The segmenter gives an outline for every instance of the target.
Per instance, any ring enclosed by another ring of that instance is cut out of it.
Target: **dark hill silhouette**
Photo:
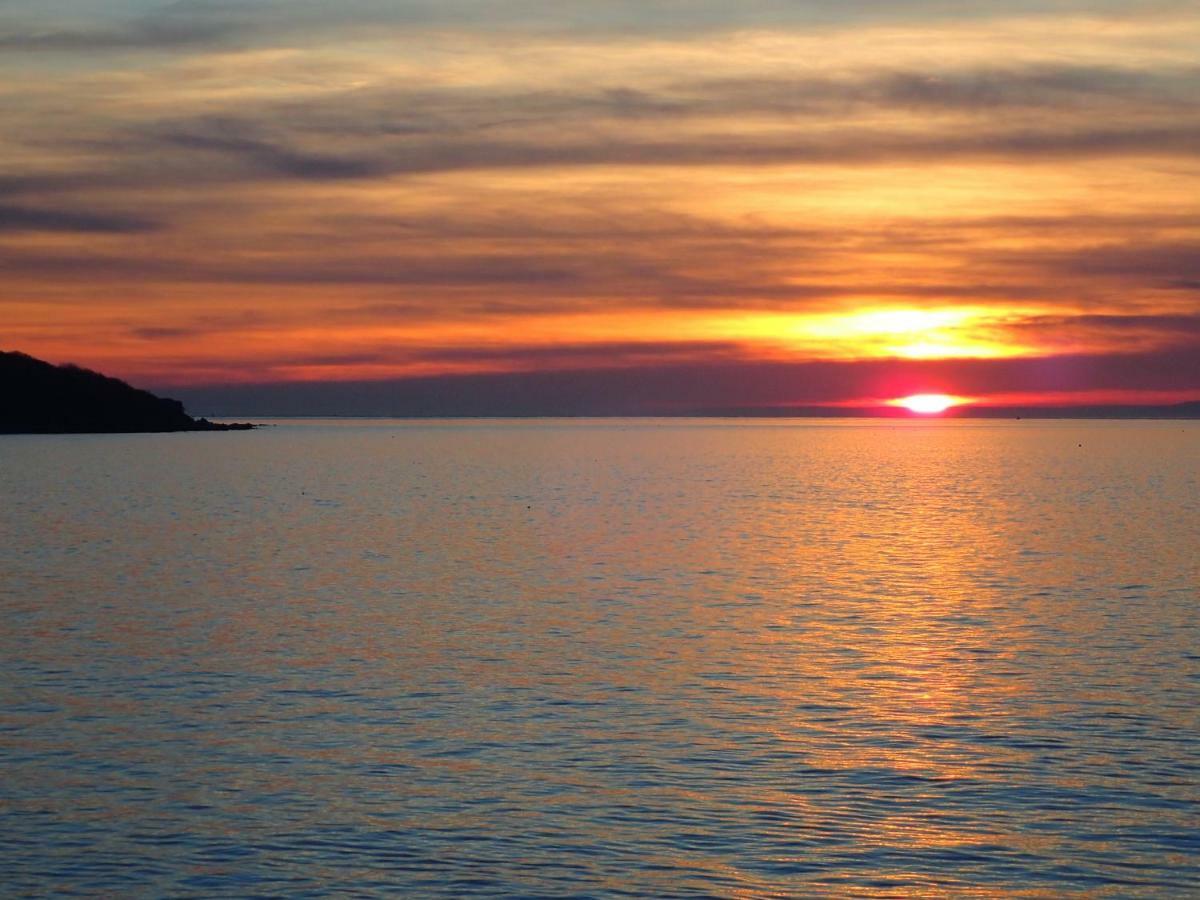
[[[0,351],[0,433],[104,433],[244,430],[255,426],[247,424],[218,424],[186,415],[182,402],[160,397],[132,387],[123,381],[72,365],[56,366],[21,353]]]

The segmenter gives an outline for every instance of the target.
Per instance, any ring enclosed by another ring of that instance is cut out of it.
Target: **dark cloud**
[[[583,284],[588,280],[588,269],[595,269],[598,261],[582,257],[573,261],[579,268],[571,269],[540,258],[515,255],[474,256],[449,253],[439,258],[415,258],[399,255],[371,257],[353,256],[348,259],[305,259],[301,253],[261,263],[239,257],[217,260],[153,257],[132,253],[128,255],[20,252],[0,255],[0,260],[7,272],[86,279],[97,276],[116,279],[162,279],[175,283],[209,283],[316,285],[402,285],[452,288],[458,286],[521,286]]]
[[[279,323],[261,311],[251,310],[229,314],[211,314],[196,316],[182,323],[168,326],[135,324],[128,327],[125,332],[130,337],[150,341],[171,340],[183,338],[192,339],[211,335],[241,331],[258,327],[267,327]]]
[[[1007,339],[1036,344],[1045,352],[1057,347],[1066,350],[1082,346],[1100,346],[1121,347],[1126,351],[1153,349],[1162,353],[1180,349],[1200,354],[1200,314],[1114,314],[1042,315],[1025,318],[1005,324],[1003,332]]]
[[[845,83],[844,89],[850,96],[882,106],[895,106],[923,109],[975,110],[986,112],[999,108],[1058,109],[1085,106],[1093,114],[1097,108],[1132,102],[1144,108],[1147,103],[1195,107],[1199,102],[1194,91],[1200,82],[1200,69],[1189,67],[1156,70],[1080,65],[1039,65],[1022,68],[999,69],[989,68],[936,70],[924,73],[898,72]]]
[[[1012,327],[1034,329],[1056,329],[1064,327],[1073,327],[1109,331],[1127,332],[1141,330],[1174,334],[1191,340],[1200,333],[1200,314],[1189,315],[1167,314],[1156,315],[1150,314],[1084,314],[1072,316],[1037,316],[1025,319]]]
[[[616,307],[798,311],[863,299],[923,305],[963,302],[1003,307],[1014,302],[1077,308],[1082,304],[1131,304],[1139,292],[1170,290],[1199,276],[1200,245],[1171,239],[1100,243],[1062,251],[1051,239],[1043,248],[1015,251],[993,244],[994,235],[1028,234],[1094,238],[1133,229],[1152,230],[1154,219],[1094,218],[1050,217],[1044,222],[1025,217],[1018,225],[989,219],[849,227],[746,228],[652,215],[641,225],[632,211],[618,229],[591,228],[603,220],[515,215],[510,220],[449,219],[411,220],[414,232],[402,241],[335,221],[302,237],[275,237],[270,254],[243,253],[235,246],[223,253],[147,252],[142,244],[91,252],[20,249],[0,254],[9,275],[52,280],[64,287],[97,279],[134,284],[345,286],[348,290],[419,288],[403,299],[351,299],[324,313],[330,318],[357,320],[521,314]],[[872,262],[899,252],[938,260],[936,270],[892,273]],[[1174,230],[1183,220],[1167,216],[1162,226]],[[250,227],[249,244],[262,239]],[[230,235],[242,232],[231,222]]]
[[[730,341],[646,342],[620,342],[581,344],[568,341],[548,346],[460,347],[424,347],[404,353],[404,360],[425,362],[498,364],[506,368],[524,370],[550,365],[575,368],[594,365],[604,367],[628,366],[632,360],[653,360],[660,363],[676,359],[713,361],[725,357],[742,357],[746,355],[747,347]],[[390,361],[395,362],[394,354]]]
[[[813,362],[784,363],[741,360],[643,366],[440,376],[384,381],[245,385],[169,389],[194,412],[210,415],[361,415],[450,416],[670,414],[727,408],[777,407],[905,395],[937,388],[974,396],[1005,393],[1080,392],[1098,390],[1200,390],[1200,353],[1194,350],[1121,356],[1070,356],[1000,360]]]
[[[97,122],[93,133],[55,135],[53,141],[95,161],[84,172],[13,173],[0,178],[0,192],[69,191],[86,187],[169,189],[185,185],[243,184],[257,179],[346,180],[484,170],[574,167],[859,166],[987,160],[1034,162],[1129,156],[1196,158],[1200,146],[1200,68],[1137,70],[1111,67],[1042,65],[1026,68],[872,72],[845,76],[678,82],[652,89],[615,86],[587,89],[502,92],[468,88],[357,90],[286,102],[229,102],[221,112],[145,123]],[[865,112],[916,109],[930,116],[894,126],[851,124],[838,115],[863,107]],[[671,120],[696,119],[686,139],[672,137]],[[976,123],[938,119],[938,113],[980,113]],[[778,127],[764,131],[745,125],[756,117],[772,119]],[[1001,106],[1027,114],[999,119],[992,114]]]
[[[187,127],[176,130],[163,129],[152,136],[156,140],[186,149],[214,152],[243,160],[256,170],[278,176],[313,180],[367,178],[383,174],[388,170],[384,160],[306,151],[254,134],[258,129],[244,122],[229,118],[205,118],[189,123]]]
[[[0,253],[0,263],[9,274],[53,279],[61,285],[101,279],[129,283],[320,286],[422,288],[422,302],[356,304],[324,312],[330,318],[386,319],[434,314],[445,317],[584,310],[598,306],[651,307],[682,309],[801,309],[834,299],[867,295],[940,300],[1001,298],[1006,301],[1023,295],[1042,296],[1045,289],[988,283],[834,282],[817,277],[801,281],[785,272],[768,271],[772,258],[788,251],[801,258],[805,248],[789,249],[785,243],[756,246],[707,246],[683,241],[664,242],[652,248],[579,246],[538,256],[518,252],[480,256],[430,249],[420,256],[397,252],[387,256],[351,254],[344,258],[306,257],[302,250],[261,261],[236,257],[205,259],[149,255],[133,251],[125,255],[36,252]],[[707,252],[711,275],[685,269],[696,265],[686,254]]]
[[[1200,123],[1152,128],[1018,129],[960,135],[913,136],[861,128],[849,128],[821,137],[804,131],[792,135],[740,136],[725,133],[702,135],[686,140],[660,140],[634,139],[608,142],[519,143],[503,141],[484,143],[460,142],[401,148],[379,162],[397,173],[423,173],[471,169],[593,166],[694,166],[843,165],[915,162],[979,158],[1011,158],[1029,161],[1121,155],[1200,156]]]
[[[1003,5],[975,0],[845,0],[839,3],[801,2],[794,0],[691,0],[684,6],[676,0],[511,0],[499,4],[472,0],[316,0],[249,0],[239,3],[180,0],[140,18],[121,20],[119,5],[108,14],[92,15],[101,21],[91,30],[50,25],[28,30],[42,36],[41,49],[102,50],[181,45],[222,38],[232,28],[264,45],[279,41],[302,42],[311,35],[368,34],[374,36],[435,32],[565,35],[603,40],[623,39],[632,34],[685,37],[714,32],[801,27],[984,20],[999,17],[1027,16],[1135,14],[1139,8],[1154,8],[1148,0],[1008,0]],[[34,20],[47,19],[52,13],[35,10]]]
[[[171,51],[219,43],[246,29],[250,23],[243,16],[235,19],[230,16],[232,8],[206,4],[177,3],[141,17],[125,20],[103,17],[82,27],[51,22],[22,25],[0,22],[0,51],[11,52],[24,51],[42,53],[53,52],[78,53],[141,50]],[[31,18],[41,18],[35,14]]]
[[[344,352],[282,353],[263,360],[248,360],[238,363],[240,376],[255,375],[265,378],[299,368],[310,371],[324,368],[335,369],[364,365],[391,366],[433,364],[445,367],[464,366],[496,371],[523,372],[534,370],[574,371],[580,368],[615,369],[637,366],[700,362],[707,364],[746,357],[747,347],[731,341],[631,341],[600,343],[575,343],[568,341],[551,345],[455,346],[415,345],[392,341],[383,346]],[[174,328],[138,328],[131,332],[148,340],[166,337],[192,337],[206,332],[202,326]]]
[[[1119,279],[1163,287],[1173,287],[1200,280],[1200,240],[1168,240],[1129,240],[1118,242],[1106,242],[1069,250],[1048,249],[1019,252],[993,251],[992,256],[996,262],[1021,265],[1029,268],[1076,278],[1085,277],[1108,280]]]
[[[195,271],[193,263],[131,252],[127,255],[108,255],[98,252],[35,252],[22,249],[0,250],[0,266],[7,274],[31,276],[51,279],[66,285],[94,279],[159,279],[188,281],[187,272]]]
[[[211,330],[185,326],[173,327],[164,327],[146,326],[130,328],[128,332],[130,336],[146,340],[152,340],[171,339],[183,337],[196,337]]]
[[[874,109],[902,109],[911,111],[991,114],[1000,109],[1036,111],[1071,111],[1094,116],[1102,110],[1144,113],[1153,108],[1178,112],[1200,106],[1196,91],[1200,83],[1200,68],[1189,66],[1149,69],[1077,65],[1030,64],[1024,67],[931,67],[925,70],[878,70],[835,76],[760,77],[674,83],[659,95],[642,95],[634,110],[643,108],[667,115],[731,115],[736,114],[780,116],[838,113]],[[576,109],[600,108],[601,96],[574,105]]]
[[[53,194],[82,190],[104,183],[111,173],[99,169],[61,172],[10,172],[0,174],[0,197],[10,198],[19,196]]]
[[[244,137],[219,137],[186,131],[160,132],[159,140],[184,148],[218,153],[248,163],[251,169],[278,177],[321,180],[446,173],[476,170],[602,167],[677,167],[849,166],[946,162],[987,159],[1032,162],[1129,156],[1200,158],[1200,123],[1184,122],[1170,125],[1063,128],[1047,127],[992,128],[968,133],[915,134],[864,127],[846,127],[836,130],[800,129],[792,133],[761,135],[715,131],[683,139],[657,138],[626,134],[572,138],[412,139],[388,142],[347,153],[305,151],[284,139],[270,141]],[[221,180],[221,174],[198,165],[193,167],[200,180]],[[183,174],[175,170],[169,176],[175,180]]]
[[[0,204],[0,231],[49,231],[123,234],[153,231],[160,227],[159,223],[143,218],[129,215],[17,206]]]
[[[953,67],[906,70],[872,69],[839,75],[814,74],[808,70],[788,76],[677,80],[651,87],[617,83],[514,91],[471,87],[357,89],[306,101],[284,101],[241,112],[247,121],[287,123],[299,132],[368,138],[477,134],[489,131],[548,126],[592,127],[608,122],[709,118],[743,120],[749,117],[816,117],[879,110],[991,114],[1001,108],[1083,114],[1169,112],[1173,117],[1199,106],[1200,67],[1149,69],[1037,64],[1023,68]]]

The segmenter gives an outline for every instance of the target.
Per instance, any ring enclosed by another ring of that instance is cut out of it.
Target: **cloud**
[[[246,28],[247,22],[230,17],[230,7],[221,8],[211,4],[182,4],[178,3],[137,18],[123,20],[114,16],[104,16],[98,20],[94,18],[81,25],[42,21],[47,17],[41,10],[26,13],[36,24],[0,23],[0,51],[39,53],[88,53],[145,50],[171,51],[220,43]]]
[[[1156,109],[1176,119],[1182,111],[1199,107],[1200,66],[1177,66],[1153,68],[1029,63],[1022,66],[946,65],[904,69],[871,64],[845,71],[776,65],[759,74],[713,78],[681,78],[675,73],[646,76],[647,84],[625,82],[621,75],[570,86],[552,83],[537,88],[481,85],[400,87],[387,82],[309,97],[265,102],[240,113],[245,120],[285,122],[299,132],[376,137],[434,134],[458,135],[482,130],[553,125],[696,118],[744,120],[749,117],[829,117],[880,110],[987,114],[998,108],[1063,111],[1068,109],[1095,119],[1103,110],[1142,114]]]
[[[818,75],[804,69],[787,77],[779,75],[679,82],[666,85],[658,96],[650,92],[636,98],[641,102],[630,106],[634,115],[642,108],[659,115],[824,115],[879,110],[989,114],[998,109],[1041,111],[1073,111],[1095,117],[1101,109],[1143,113],[1155,107],[1174,113],[1200,105],[1195,91],[1200,83],[1200,67],[1186,66],[1145,69],[1112,66],[1030,63],[1023,66],[934,66],[924,69],[891,69],[876,67],[835,75]],[[592,98],[593,107],[603,98]],[[621,114],[614,103],[612,113]]]
[[[229,135],[206,133],[204,127],[186,126],[160,130],[152,139],[158,143],[225,157],[242,165],[241,169],[223,170],[206,167],[202,159],[181,159],[163,173],[174,182],[192,172],[200,183],[246,183],[248,173],[303,180],[340,180],[432,175],[462,172],[580,168],[746,168],[904,165],[987,161],[1031,164],[1120,157],[1200,159],[1200,121],[1160,125],[988,126],[963,135],[956,129],[935,133],[862,126],[814,128],[799,127],[762,134],[713,127],[684,139],[650,134],[616,133],[576,137],[566,134],[492,138],[437,136],[366,142],[353,152],[301,149],[294,137],[259,138],[238,133],[243,127],[226,125]],[[107,179],[116,185],[137,177],[122,176],[118,166]]]
[[[161,226],[157,223],[141,217],[119,214],[41,208],[0,204],[0,232],[23,231],[78,232],[108,234],[135,234],[156,230]]]
[[[478,170],[576,167],[862,165],[994,159],[1035,162],[1119,156],[1194,157],[1200,154],[1200,70],[1193,68],[1154,73],[1112,68],[1057,66],[1021,71],[982,70],[878,73],[837,79],[804,77],[679,83],[655,89],[607,88],[588,92],[404,91],[355,91],[301,101],[228,108],[220,115],[162,122],[120,139],[130,151],[152,152],[153,144],[226,156],[268,175],[306,179],[362,178]],[[1080,114],[972,122],[914,119],[878,125],[878,113],[898,110],[987,114],[1000,106],[1049,113],[1070,108]],[[685,140],[670,134],[665,125],[673,120],[693,120]],[[754,116],[776,119],[777,127],[765,131],[753,124]],[[1162,119],[1145,118],[1156,107]]]
[[[148,257],[139,253],[86,255],[76,252],[52,253],[21,251],[0,257],[9,272],[84,279],[96,276],[124,279],[166,279],[175,283],[335,285],[492,286],[510,286],[582,283],[588,278],[585,268],[595,268],[595,259],[578,259],[574,270],[540,257],[512,255],[478,256],[448,253],[436,259],[397,254],[389,256],[352,256],[346,259],[306,259],[288,256],[277,261],[256,262],[240,256],[214,261],[186,258]]]
[[[578,169],[756,169],[903,166],[983,163],[1040,164],[1121,158],[1193,161],[1200,158],[1200,122],[1185,121],[1162,125],[988,126],[965,133],[956,128],[927,133],[917,130],[858,126],[776,129],[764,134],[713,127],[684,139],[653,134],[603,133],[576,138],[570,133],[495,138],[426,136],[363,142],[352,150],[312,148],[323,142],[291,135],[255,136],[251,128],[227,119],[216,130],[208,120],[173,124],[113,141],[120,153],[108,164],[83,171],[0,180],[0,192],[67,191],[73,189],[171,189],[183,186],[249,185],[262,180],[357,181],[460,173]]]
[[[308,377],[324,369],[337,376],[348,367],[375,366],[394,371],[399,365],[461,370],[524,372],[541,370],[574,371],[583,368],[618,369],[638,366],[689,363],[712,364],[727,360],[746,358],[747,346],[730,341],[620,341],[593,343],[576,343],[568,341],[547,345],[442,346],[432,343],[413,344],[386,342],[362,349],[347,351],[284,352],[268,357],[240,361],[238,367],[240,379],[281,377],[304,371]],[[192,326],[131,328],[130,334],[145,340],[188,338],[216,331],[198,323]]]
[[[1004,332],[1011,340],[1033,344],[1046,353],[1059,349],[1069,352],[1080,347],[1105,347],[1114,355],[1133,355],[1150,351],[1167,352],[1182,350],[1200,353],[1200,314],[1114,314],[1034,315],[1004,324]]]
[[[1003,5],[942,0],[850,0],[842,5],[770,0],[719,2],[395,0],[197,2],[9,0],[0,16],[0,46],[17,76],[0,81],[9,139],[0,161],[0,249],[4,319],[25,341],[65,336],[149,372],[156,366],[233,378],[221,355],[272,379],[394,368],[574,371],[646,368],[650,381],[709,377],[748,387],[730,357],[775,354],[796,315],[879,309],[985,308],[979,338],[1079,355],[1082,348],[1121,352],[1188,345],[1200,254],[1195,182],[1200,151],[1200,77],[1191,40],[1200,22],[1169,17],[1152,4],[1023,0]],[[723,346],[719,330],[684,348],[665,327],[577,336],[562,321],[614,319],[736,323],[768,311],[756,348]],[[842,391],[829,369],[770,371]],[[509,332],[541,316],[561,341]],[[255,322],[220,319],[218,313],[247,305],[264,313]]]
[[[936,0],[855,0],[838,4],[800,3],[789,0],[744,0],[737,4],[705,0],[692,0],[684,7],[669,0],[512,0],[500,4],[471,0],[343,0],[337,4],[314,0],[246,0],[240,3],[183,0],[130,15],[129,4],[85,7],[77,3],[39,4],[10,1],[9,17],[21,14],[22,21],[0,26],[0,49],[65,53],[176,49],[220,44],[235,37],[264,44],[318,34],[326,36],[367,31],[389,33],[445,30],[619,36],[636,33],[683,36],[718,31],[906,20],[968,19],[1024,14],[1101,13],[1107,9],[1128,12],[1129,0],[1008,0],[1002,12],[986,2],[947,3]]]
[[[406,88],[380,85],[265,100],[230,96],[203,105],[203,110],[146,116],[82,114],[56,126],[33,119],[19,133],[32,150],[50,146],[68,157],[54,169],[17,171],[0,177],[0,193],[76,192],[85,189],[168,190],[187,185],[246,185],[265,180],[362,181],[473,172],[578,169],[852,167],[962,163],[1051,164],[1067,160],[1127,158],[1194,160],[1200,151],[1200,70],[1193,66],[1146,68],[1042,63],[1024,66],[942,66],[926,70],[877,68],[825,76],[806,69],[786,76],[653,81],[643,86],[614,84],[531,90],[474,86]],[[297,77],[285,68],[281,80]]]
[[[474,363],[524,371],[546,367],[573,369],[582,367],[619,368],[649,361],[660,363],[678,359],[711,362],[725,358],[737,358],[746,356],[747,346],[729,341],[648,341],[608,342],[588,344],[566,341],[548,346],[451,347],[423,347],[403,354],[408,360],[441,363]],[[394,362],[396,357],[394,353],[378,361]]]
[[[1073,316],[1037,316],[1029,318],[1020,323],[1020,327],[1038,329],[1068,326],[1107,331],[1128,331],[1136,329],[1143,329],[1190,338],[1200,334],[1200,314],[1179,315],[1175,314],[1085,314]]]
[[[740,360],[549,371],[531,371],[424,377],[396,380],[292,384],[274,383],[170,389],[192,409],[219,415],[374,415],[435,416],[671,414],[728,408],[779,407],[900,396],[940,386],[972,396],[1054,392],[1062,394],[1114,391],[1200,390],[1200,352],[1185,351],[1124,356],[1065,356],[1015,360],[808,362],[790,363]]]
[[[170,339],[184,337],[194,337],[204,334],[210,333],[211,329],[183,326],[173,327],[142,326],[129,329],[129,334],[134,337],[146,340]]]
[[[1200,240],[1165,239],[1156,241],[1143,239],[1097,243],[1067,250],[1051,247],[1037,250],[1016,252],[993,251],[994,260],[1001,263],[1007,262],[1063,276],[1113,281],[1118,278],[1166,288],[1181,286],[1200,279]]]
[[[254,134],[254,128],[246,123],[227,118],[198,119],[183,128],[162,130],[152,136],[159,141],[186,149],[214,152],[244,160],[254,169],[274,175],[302,179],[360,179],[384,174],[387,168],[383,160],[305,151]]]
[[[496,324],[515,316],[635,310],[805,313],[859,306],[943,307],[952,303],[992,308],[1000,318],[989,327],[998,341],[1009,343],[1013,335],[1002,326],[1004,309],[1021,308],[1012,323],[1028,322],[1033,310],[1067,309],[1064,320],[1043,319],[1045,336],[1023,326],[1018,344],[1113,342],[1092,328],[1068,327],[1081,313],[1145,312],[1148,306],[1186,303],[1180,284],[1196,273],[1197,245],[1173,237],[1190,219],[1174,216],[1009,217],[850,223],[813,221],[793,228],[643,213],[624,202],[586,214],[572,207],[537,215],[527,210],[505,218],[503,199],[461,216],[346,222],[316,213],[310,232],[287,207],[276,212],[296,234],[270,237],[253,223],[215,221],[221,253],[179,247],[173,231],[157,250],[142,237],[123,246],[0,249],[7,276],[54,284],[65,297],[89,284],[123,285],[158,294],[209,285],[217,297],[255,291],[272,310],[290,308],[280,296],[319,297],[319,317],[343,326],[476,317]],[[1162,239],[1120,244],[1113,237],[1164,230]],[[1145,334],[1145,323],[1129,318],[1130,333]],[[289,293],[270,292],[273,286],[288,286]],[[1011,250],[1013,240],[1031,249]]]
[[[198,316],[170,325],[129,325],[124,333],[139,340],[154,341],[201,338],[215,335],[222,335],[254,329],[276,327],[280,322],[257,310],[244,310],[236,313],[208,314]]]

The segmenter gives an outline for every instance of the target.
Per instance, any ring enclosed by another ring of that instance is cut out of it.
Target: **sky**
[[[677,412],[711,408],[868,407],[909,393],[942,392],[983,404],[1166,403],[1200,399],[1200,5],[1190,2],[903,0],[507,0],[222,0],[161,3],[136,0],[0,0],[0,348],[83,365],[177,396],[202,413]]]

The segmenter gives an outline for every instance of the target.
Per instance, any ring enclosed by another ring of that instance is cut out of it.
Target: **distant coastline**
[[[249,423],[217,423],[188,415],[180,401],[161,397],[133,387],[118,379],[72,365],[57,366],[22,353],[0,351],[0,434],[150,433],[248,430],[256,427]]]

